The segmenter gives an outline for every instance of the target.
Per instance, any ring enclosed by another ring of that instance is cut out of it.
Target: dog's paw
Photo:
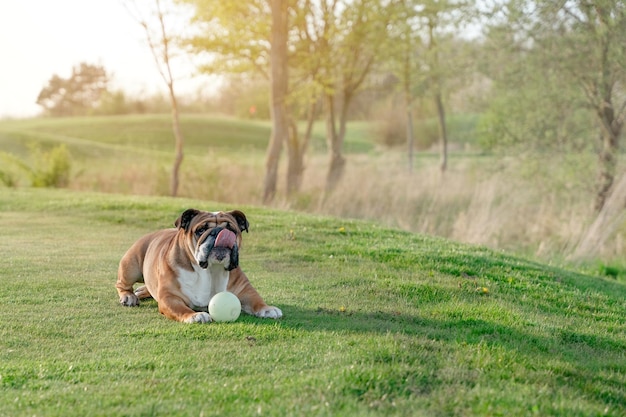
[[[191,315],[186,319],[183,321],[186,323],[208,323],[212,321],[212,319],[208,313],[206,312],[198,312]]]
[[[131,307],[132,306],[136,306],[139,304],[139,300],[137,296],[132,293],[128,293],[121,296],[120,297],[120,304]]]
[[[152,296],[145,285],[137,288],[134,292],[134,293],[140,300],[142,299],[151,298]]]
[[[278,308],[274,306],[265,306],[255,313],[255,317],[277,319],[282,317],[283,316],[282,311]]]

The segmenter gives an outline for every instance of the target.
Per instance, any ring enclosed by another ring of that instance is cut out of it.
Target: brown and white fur
[[[125,306],[137,306],[140,299],[152,297],[158,302],[159,311],[170,319],[187,323],[206,323],[212,320],[207,310],[210,299],[217,293],[227,290],[239,297],[244,312],[259,317],[276,319],[282,317],[281,309],[266,304],[239,266],[239,251],[243,230],[247,232],[249,225],[245,215],[241,211],[219,212],[212,213],[188,208],[175,222],[175,228],[156,231],[141,238],[133,244],[120,261],[116,286],[121,304]],[[133,287],[138,281],[146,284],[133,291]]]

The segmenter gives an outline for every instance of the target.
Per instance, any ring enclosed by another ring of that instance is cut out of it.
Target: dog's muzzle
[[[206,269],[212,264],[222,264],[226,270],[230,271],[238,267],[238,247],[236,241],[236,236],[234,232],[225,228],[217,227],[205,233],[199,240],[195,255],[196,260],[201,268]]]

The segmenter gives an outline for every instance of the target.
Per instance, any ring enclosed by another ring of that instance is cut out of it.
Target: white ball
[[[237,320],[241,312],[241,304],[238,298],[233,293],[226,291],[217,294],[210,300],[208,308],[211,318],[217,322],[231,322]]]

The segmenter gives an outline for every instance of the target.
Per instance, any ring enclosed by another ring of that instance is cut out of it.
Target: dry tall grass
[[[577,259],[592,258],[601,253],[606,256],[608,251],[613,251],[615,256],[623,253],[623,240],[622,235],[618,233],[620,228],[624,225],[624,221],[626,214],[624,210],[626,199],[626,174],[622,174],[617,180],[613,190],[602,209],[588,229],[582,234],[580,240],[569,257],[571,259]],[[613,241],[609,240],[613,237]]]
[[[353,155],[349,157],[345,175],[333,194],[322,201],[327,160],[322,154],[309,157],[301,192],[293,200],[277,199],[273,206],[342,217],[371,219],[385,225],[476,244],[546,257],[565,256],[575,249],[594,216],[592,206],[593,161],[582,158],[574,162],[515,158],[503,159],[492,157],[453,157],[444,176],[438,170],[436,157],[420,156],[412,174],[408,173],[405,155],[399,152],[385,152],[374,155]],[[262,184],[264,173],[263,159],[258,156],[242,159],[210,153],[204,156],[192,156],[185,160],[181,173],[180,196],[216,201],[228,207],[244,204],[261,204]],[[129,159],[117,161],[119,169],[88,167],[72,182],[72,188],[138,194],[168,194],[169,160],[136,163]],[[622,249],[622,238],[614,233],[619,225],[612,223],[609,238],[604,238],[601,246],[594,249],[596,256],[617,257]],[[279,194],[284,194],[284,165],[283,161]]]
[[[412,231],[450,238],[454,240],[546,256],[564,254],[581,235],[591,214],[590,198],[585,198],[578,187],[559,187],[544,183],[545,178],[524,175],[522,163],[512,160],[497,167],[491,166],[491,159],[452,159],[450,170],[442,176],[438,169],[436,159],[424,162],[412,174],[408,173],[402,155],[388,154],[376,159],[368,157],[351,161],[344,180],[323,206],[313,205],[315,211],[341,216],[374,219],[384,224]],[[311,195],[320,195],[320,178],[313,177],[305,185]],[[322,169],[322,163],[313,169]]]

